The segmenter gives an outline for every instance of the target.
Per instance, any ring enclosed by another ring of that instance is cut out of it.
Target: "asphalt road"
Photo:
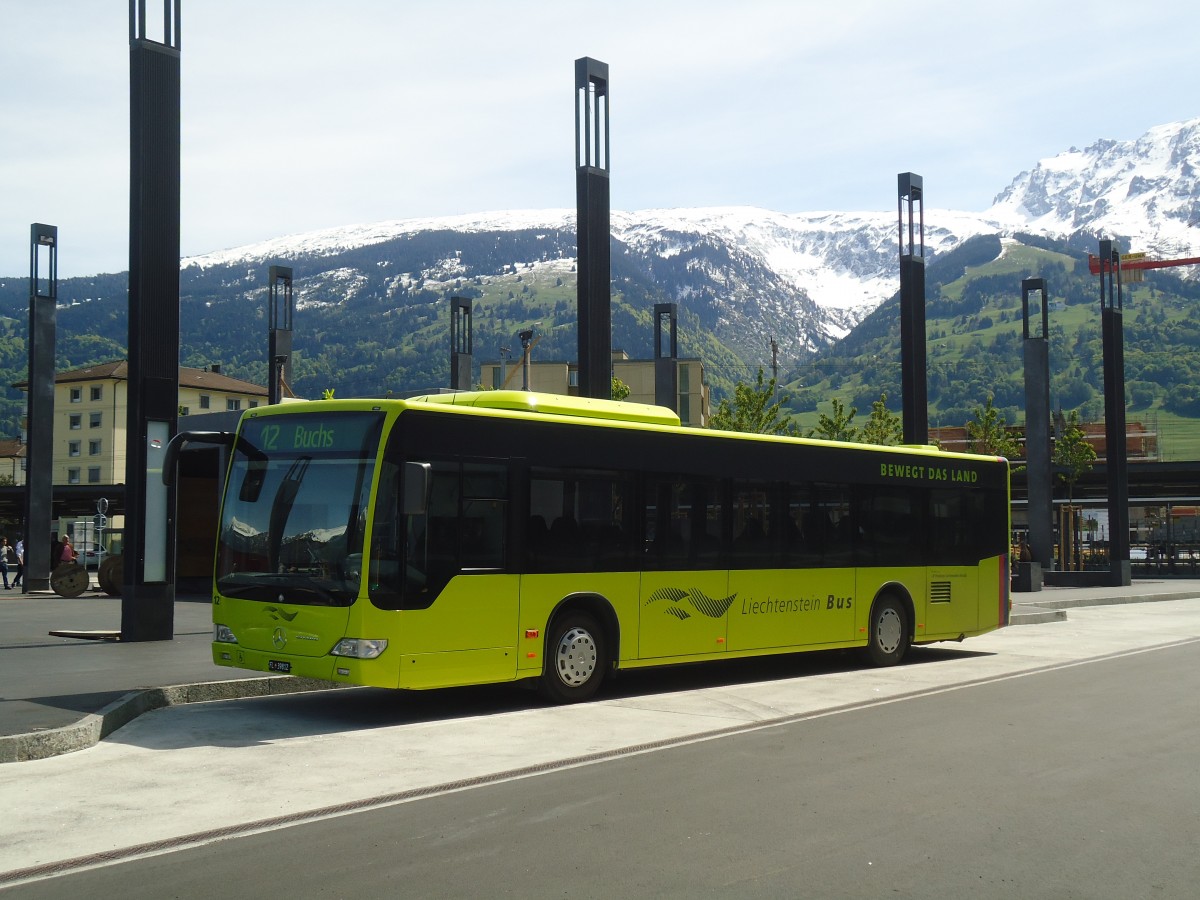
[[[830,707],[789,721],[561,769],[557,768],[375,808],[332,810],[316,821],[240,834],[174,852],[166,841],[147,856],[15,886],[5,896],[29,898],[214,896],[359,897],[384,894],[409,897],[757,897],[1192,898],[1200,878],[1200,717],[1200,641],[1193,637],[1041,665],[980,681],[957,674],[986,656],[901,667],[921,674],[945,672],[944,687]],[[1037,626],[1037,639],[1069,641],[1146,616],[1164,615],[1161,603],[1136,610],[1089,613],[1098,631]],[[233,757],[226,768],[195,773],[236,808],[245,778]],[[362,779],[362,761],[349,753],[322,776],[334,784]],[[824,677],[869,683],[873,672],[849,670],[803,675],[796,684],[815,691]],[[582,722],[577,708],[543,711],[561,724]],[[338,738],[327,727],[297,738],[306,746]],[[470,697],[462,721],[483,723]],[[262,710],[302,701],[286,698],[263,701]],[[667,705],[651,691],[630,701]],[[407,728],[438,718],[431,706]],[[518,703],[498,717],[523,715]]]

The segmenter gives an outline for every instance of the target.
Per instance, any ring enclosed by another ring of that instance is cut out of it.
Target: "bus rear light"
[[[387,639],[358,639],[346,638],[339,641],[331,651],[331,655],[349,657],[361,659],[374,659],[380,656],[387,647],[388,643]]]
[[[237,644],[238,642],[236,637],[230,628],[224,625],[214,623],[213,630],[213,641],[224,643]]]

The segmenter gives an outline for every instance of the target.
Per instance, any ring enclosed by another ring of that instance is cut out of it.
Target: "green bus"
[[[213,659],[217,665],[407,690],[528,680],[556,703],[589,699],[612,672],[644,667],[835,648],[860,648],[877,666],[899,663],[910,645],[963,639],[1002,627],[1009,621],[1009,475],[1005,459],[943,452],[931,447],[892,448],[684,428],[672,411],[654,406],[514,391],[480,391],[391,400],[323,400],[256,408],[245,412],[235,435],[180,434],[172,446],[194,439],[220,441],[230,448],[215,560]]]

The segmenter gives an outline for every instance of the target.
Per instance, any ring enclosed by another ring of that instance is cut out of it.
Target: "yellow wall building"
[[[100,485],[124,483],[126,463],[126,431],[128,411],[128,362],[103,363],[56,375],[53,438],[53,483],[57,485],[95,484]],[[221,374],[219,364],[205,369],[179,367],[179,416],[209,412],[238,411],[267,403],[267,388]],[[27,390],[28,382],[21,382],[15,386]]]
[[[683,425],[707,428],[710,412],[710,393],[699,358],[677,359],[678,404],[676,408]],[[622,350],[612,352],[612,374],[630,388],[629,402],[655,404],[655,360],[633,360]],[[578,396],[578,364],[573,362],[543,361],[530,360],[529,391]],[[481,363],[480,384],[485,389],[522,389],[524,385],[521,359]]]

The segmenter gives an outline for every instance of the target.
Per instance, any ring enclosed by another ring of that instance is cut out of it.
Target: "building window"
[[[80,484],[80,468],[68,468],[68,484]]]
[[[103,394],[103,385],[95,385],[90,387],[90,399],[93,401],[98,401],[102,400]]]
[[[71,414],[69,417],[69,428],[72,430],[80,430],[82,426],[82,419],[81,414]]]
[[[210,396],[201,394],[199,398],[199,409],[210,409]]]
[[[577,369],[573,369],[568,371],[568,387],[579,387],[579,373]]]
[[[179,416],[186,416],[190,415],[190,408],[187,406],[182,406],[182,404],[179,408],[178,413]]]
[[[227,411],[236,411],[241,409],[241,399],[227,398]]]
[[[82,387],[74,387],[70,389],[70,393],[69,398],[71,403],[78,403],[82,402]]]
[[[88,484],[98,484],[101,480],[101,468],[97,466],[88,468]]]
[[[259,404],[257,400],[250,400],[248,403],[249,408],[257,408]]]
[[[92,412],[89,416],[89,427],[94,428],[102,427],[102,412]]]
[[[89,455],[95,456],[96,455],[100,455],[102,451],[102,443],[100,439],[89,440]]]
[[[77,457],[81,455],[81,441],[70,441],[68,444],[68,455],[72,457]]]

